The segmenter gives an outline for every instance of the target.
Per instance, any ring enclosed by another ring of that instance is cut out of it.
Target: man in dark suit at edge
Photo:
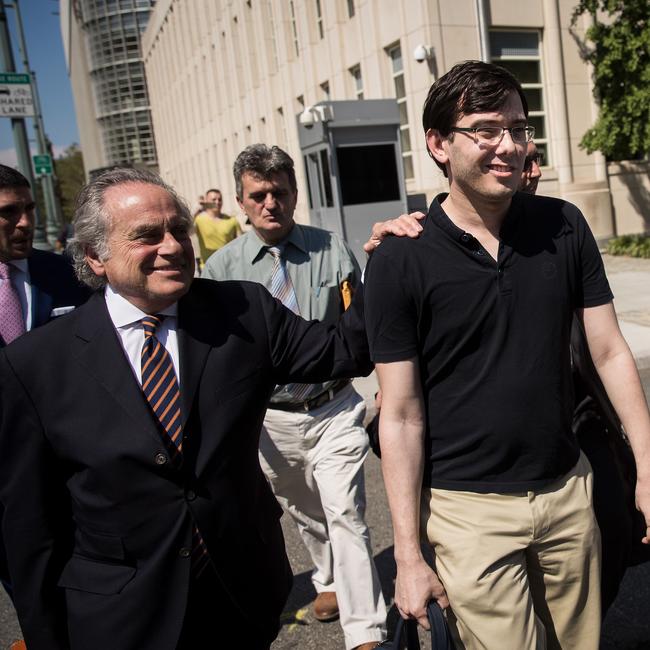
[[[33,249],[34,219],[35,205],[28,180],[18,171],[5,165],[0,165],[0,349],[24,333],[48,322],[51,318],[71,309],[85,301],[90,293],[77,280],[67,259],[50,252]],[[2,539],[0,534],[0,580],[7,591],[11,595]],[[0,505],[0,520],[2,512]]]
[[[98,290],[82,308],[0,351],[0,500],[6,505],[3,527],[18,616],[29,650],[170,649],[215,646],[233,635],[249,650],[267,648],[278,633],[280,616],[292,579],[279,523],[280,511],[258,464],[258,438],[267,402],[275,384],[358,375],[371,370],[358,297],[334,329],[298,318],[255,283],[193,280],[194,262],[189,236],[192,216],[171,188],[152,173],[124,168],[104,173],[81,191],[75,218],[75,237],[70,246],[79,279]]]
[[[52,318],[72,309],[85,301],[90,293],[78,282],[67,259],[54,253],[33,248],[34,220],[35,205],[28,180],[18,170],[0,164],[0,264],[6,265],[10,282],[19,299],[22,315],[22,333],[44,324]],[[10,343],[3,337],[6,313],[0,315],[0,347]]]

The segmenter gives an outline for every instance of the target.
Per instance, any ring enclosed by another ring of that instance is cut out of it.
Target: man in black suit
[[[0,296],[0,348],[21,334],[47,322],[53,317],[84,302],[90,293],[76,280],[70,263],[60,255],[32,248],[35,204],[32,196],[29,182],[21,173],[8,166],[0,165]],[[2,538],[0,534],[0,581],[11,595]],[[15,322],[10,322],[10,311],[3,300],[15,301]],[[0,519],[3,512],[0,505]]]
[[[291,575],[279,521],[281,512],[258,464],[258,440],[267,402],[275,385],[293,381],[308,382],[367,373],[370,369],[359,295],[334,329],[298,318],[256,283],[193,280],[194,258],[189,238],[191,214],[172,190],[150,172],[124,169],[106,172],[83,189],[75,217],[75,239],[69,244],[78,277],[97,291],[84,306],[0,351],[0,500],[6,505],[3,526],[18,618],[29,650],[132,650],[223,647],[235,634],[240,648],[267,649],[279,630],[279,617],[291,586]],[[147,393],[155,382],[170,386],[160,398],[170,402],[163,410]],[[153,357],[164,375],[149,384],[151,368],[147,360]],[[151,335],[151,316],[161,322]]]
[[[29,183],[21,173],[10,167],[0,164],[0,263],[8,265],[12,284],[21,304],[23,329],[27,331],[44,324],[52,318],[72,309],[86,300],[90,293],[78,281],[69,262],[65,257],[46,251],[33,249],[34,219],[34,202]],[[7,343],[2,336],[2,324],[0,321],[0,347]]]

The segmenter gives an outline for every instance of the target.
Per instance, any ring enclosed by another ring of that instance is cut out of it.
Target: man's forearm
[[[423,422],[419,420],[397,419],[384,408],[381,413],[379,426],[382,455],[382,470],[393,524],[395,541],[395,557],[397,562],[407,562],[421,559],[419,526],[423,467]]]
[[[616,351],[603,357],[594,359],[594,363],[608,396],[622,423],[630,442],[634,454],[638,476],[650,480],[650,417],[639,375],[629,348],[623,343]]]
[[[383,394],[379,430],[382,453],[382,468],[394,530],[394,552],[397,568],[395,587],[395,603],[401,615],[405,618],[414,617],[423,627],[428,627],[426,608],[428,601],[435,599],[443,608],[449,605],[444,588],[433,571],[423,558],[420,543],[420,507],[424,461],[424,409],[418,367],[418,361],[415,357],[409,360],[390,363],[377,363],[376,368]]]
[[[603,305],[583,310],[581,314],[586,337],[593,362],[609,398],[619,417],[629,439],[634,456],[637,470],[637,479],[635,492],[636,506],[644,516],[646,528],[642,541],[646,544],[650,544],[650,416],[638,373],[631,352],[620,331],[612,302]]]

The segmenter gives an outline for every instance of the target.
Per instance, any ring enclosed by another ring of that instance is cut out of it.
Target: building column
[[[559,12],[556,0],[543,0],[544,29],[545,37],[545,53],[547,64],[548,77],[546,86],[549,100],[549,107],[550,125],[554,165],[557,171],[561,192],[563,185],[571,184],[573,180],[572,161],[571,156],[566,95]]]

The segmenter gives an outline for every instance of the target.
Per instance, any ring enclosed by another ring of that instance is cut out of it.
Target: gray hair
[[[243,174],[247,173],[268,181],[272,175],[279,172],[286,172],[288,177],[291,188],[295,193],[297,185],[293,159],[287,153],[277,146],[270,147],[261,143],[247,146],[237,157],[233,166],[233,171],[237,196],[242,199],[243,190],[242,179]]]
[[[192,227],[192,217],[189,209],[181,197],[155,173],[145,169],[125,168],[116,168],[102,173],[83,187],[77,198],[73,220],[74,237],[68,241],[67,250],[73,262],[77,278],[92,289],[100,289],[107,284],[106,278],[95,274],[85,258],[90,251],[102,261],[108,260],[110,256],[108,241],[110,232],[111,216],[105,208],[105,193],[109,188],[128,183],[142,183],[159,186],[169,193],[176,205],[179,213],[188,226]]]

